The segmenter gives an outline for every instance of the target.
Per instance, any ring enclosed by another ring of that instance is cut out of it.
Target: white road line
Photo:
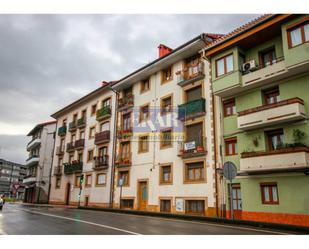
[[[108,212],[102,211],[106,213],[111,213],[119,215],[126,215],[144,218],[154,219],[168,221],[181,222],[186,223],[190,223],[203,225],[207,225],[219,227],[234,228],[234,229],[245,230],[261,232],[272,234],[283,235],[293,235],[293,233],[287,233],[276,231],[267,230],[251,228],[242,226],[234,225],[236,226],[224,224],[216,224],[212,222],[201,222],[195,221],[183,220],[171,218],[163,218],[151,216],[143,216],[136,214],[118,213]],[[94,210],[89,210],[87,211],[91,211],[98,212]]]
[[[72,221],[79,222],[87,224],[101,227],[106,228],[113,230],[119,231],[134,235],[141,235],[141,234],[126,230],[110,226],[100,224],[87,221],[83,220],[75,219],[63,216],[61,216],[50,214],[35,211],[31,211],[26,209],[20,209],[20,210],[31,213],[38,214],[46,216],[53,217],[61,219],[71,220]]]

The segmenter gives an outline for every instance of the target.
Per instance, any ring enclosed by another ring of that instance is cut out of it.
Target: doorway
[[[240,184],[233,184],[232,187],[232,198],[234,214],[234,218],[238,220],[241,220],[242,218],[242,206],[241,191]]]
[[[67,183],[66,188],[65,203],[67,205],[69,205],[70,199],[70,194],[71,184],[69,183]]]
[[[146,210],[148,201],[148,185],[147,181],[139,181],[138,184],[138,209],[141,210]]]

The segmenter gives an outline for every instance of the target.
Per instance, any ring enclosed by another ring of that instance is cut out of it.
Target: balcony
[[[41,138],[37,138],[39,137],[33,139],[28,143],[27,148],[28,151],[32,149],[41,144]]]
[[[83,117],[77,120],[77,128],[80,128],[78,129],[83,128],[86,126],[86,121],[84,117]]]
[[[243,86],[245,87],[247,86],[259,84],[260,85],[265,84],[279,80],[286,76],[284,75],[287,71],[285,64],[284,58],[282,57],[276,59],[272,61],[272,64],[265,67],[259,66],[255,67],[254,69],[247,72],[243,72],[242,81]]]
[[[62,166],[56,166],[54,169],[54,175],[57,176],[61,176],[62,174]]]
[[[79,149],[83,149],[84,148],[85,140],[86,139],[78,139],[80,140],[76,140],[74,145],[74,149],[78,150]]]
[[[64,146],[57,146],[56,151],[56,155],[63,155],[64,153]]]
[[[250,173],[258,173],[278,171],[284,171],[304,169],[309,169],[309,148],[305,146],[296,147],[284,148],[272,151],[247,152],[241,153],[240,167],[240,171]]]
[[[59,136],[63,136],[66,135],[67,127],[65,126],[61,126],[63,127],[59,127],[58,130],[58,134]]]
[[[130,140],[132,136],[133,131],[131,130],[133,130],[132,127],[128,128],[125,130],[124,130],[120,127],[118,127],[117,132],[117,138],[120,140]]]
[[[64,165],[64,173],[66,174],[70,174],[82,172],[83,168],[83,162],[75,161],[71,162],[73,163],[66,163],[62,164]]]
[[[128,153],[130,154],[126,156],[118,155],[117,155],[116,159],[115,166],[120,167],[124,167],[131,166],[132,162],[131,157],[132,159],[132,153]]]
[[[77,128],[77,122],[75,121],[73,121],[69,123],[69,131],[71,132],[76,130]]]
[[[100,108],[102,109],[97,110],[96,115],[96,120],[99,121],[110,118],[111,116],[111,108],[110,106],[106,106],[104,107]]]
[[[185,67],[182,71],[176,72],[177,78],[177,84],[182,87],[194,82],[202,79],[205,77],[204,72],[204,64],[203,62],[199,62],[195,65],[189,66],[190,67]]]
[[[178,156],[182,158],[182,159],[186,159],[196,157],[206,156],[207,152],[204,146],[197,146],[195,145],[195,141],[190,141],[192,142],[183,143],[179,145],[178,154]]]
[[[199,98],[201,99],[194,100],[184,104],[178,106],[178,119],[180,120],[184,120],[193,118],[205,115],[206,112],[205,107],[205,99],[203,98]]]
[[[68,143],[67,144],[66,149],[67,147],[66,151],[68,152],[71,152],[75,150],[75,145],[73,141]]]
[[[265,105],[239,112],[237,120],[238,129],[245,130],[255,129],[280,123],[284,123],[294,121],[302,120],[306,118],[306,114],[303,100],[299,98],[293,98],[291,99],[285,100],[269,105]]]
[[[37,155],[33,155],[29,157],[26,161],[26,166],[30,167],[31,166],[32,166],[36,164],[38,164],[39,160],[39,156]]]
[[[26,185],[35,183],[37,181],[35,172],[34,174],[30,174],[24,177],[23,182],[23,184],[27,184]]]
[[[110,140],[110,131],[108,130],[104,131],[103,131],[95,134],[95,139],[94,143],[97,145],[98,144],[104,143],[108,143]]]
[[[94,157],[94,161],[93,168],[94,170],[98,170],[107,169],[108,167],[108,162],[109,156],[107,155],[103,155],[105,156]]]
[[[122,111],[123,110],[134,106],[134,95],[130,94],[131,95],[128,95],[124,97],[119,99],[118,102],[118,111]]]

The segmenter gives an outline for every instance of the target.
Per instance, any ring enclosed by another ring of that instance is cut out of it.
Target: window
[[[123,131],[127,131],[131,129],[131,113],[128,113],[123,115],[122,124],[122,129]]]
[[[296,46],[304,43],[309,41],[309,22],[306,22],[292,29],[288,30],[288,40],[289,48],[292,48]]]
[[[279,200],[277,183],[261,183],[260,186],[261,186],[261,190],[262,202],[264,204],[279,204]]]
[[[60,141],[60,151],[64,151],[64,145],[65,141],[63,137]]]
[[[121,199],[121,208],[133,209],[134,205],[134,199]]]
[[[70,154],[69,157],[69,163],[72,163],[74,159],[74,154]]]
[[[171,212],[171,200],[167,199],[161,199],[160,202],[160,212]]]
[[[111,99],[109,98],[105,99],[102,101],[102,107],[106,107],[111,105],[110,104]]]
[[[129,159],[130,157],[130,142],[124,142],[126,143],[121,143],[121,147],[120,150],[121,154],[119,155],[121,155],[121,159]]]
[[[148,79],[144,80],[141,82],[141,87],[140,92],[142,93],[148,91],[150,88],[150,80]]]
[[[76,140],[76,134],[72,134],[71,137],[71,142],[75,142]]]
[[[185,203],[185,212],[189,214],[204,214],[205,205],[205,201],[203,200],[186,200]]]
[[[190,89],[185,92],[186,96],[186,101],[187,103],[192,101],[197,100],[202,98],[202,87],[200,86],[196,87]]]
[[[269,90],[267,90],[263,92],[264,96],[265,104],[267,105],[276,103],[280,101],[280,97],[279,88],[277,87]]]
[[[106,174],[102,173],[98,173],[96,176],[96,184],[97,186],[101,186],[106,185]]]
[[[205,175],[204,162],[198,162],[194,163],[187,163],[185,166],[185,181],[201,181],[205,180]]]
[[[104,147],[100,147],[98,151],[98,157],[103,157],[107,155],[108,153],[108,147],[106,146],[102,146]]]
[[[236,210],[242,210],[242,204],[241,193],[241,189],[240,184],[232,184],[232,196],[233,209]],[[231,185],[229,185],[229,189],[231,186]]]
[[[87,109],[83,110],[81,114],[81,119],[82,117],[85,121],[86,117],[86,110]]]
[[[61,178],[59,177],[57,177],[56,180],[55,188],[59,189],[61,186]]]
[[[276,63],[276,59],[275,50],[273,47],[272,49],[268,49],[267,51],[260,52],[260,59],[261,61],[260,60],[261,67],[265,67],[273,64]]]
[[[65,125],[66,127],[67,120],[65,118],[62,123],[64,127]]]
[[[73,115],[73,122],[76,123],[78,115],[77,113]]]
[[[95,104],[91,106],[91,116],[96,115],[97,105],[98,104]]]
[[[149,146],[148,135],[146,136],[140,136],[139,138],[138,151],[139,153],[148,152],[149,148]]]
[[[91,187],[92,183],[92,175],[86,175],[86,179],[85,184],[86,187]]]
[[[79,152],[78,153],[78,160],[79,162],[83,162],[83,152],[81,151]]]
[[[124,99],[126,97],[132,96],[132,87],[130,87],[123,90],[123,95]]]
[[[91,127],[89,130],[89,139],[91,139],[95,137],[95,127]]]
[[[172,96],[167,96],[169,97],[165,97],[161,99],[161,115],[163,115],[172,111]]]
[[[145,106],[140,107],[140,122],[146,121],[149,117],[149,105],[145,105]]]
[[[172,80],[173,77],[172,72],[172,67],[169,67],[163,70],[162,71],[161,76],[162,74],[162,83],[168,82],[168,81]]]
[[[276,130],[267,132],[268,144],[268,146],[270,151],[280,149],[281,145],[282,146],[284,138],[284,134],[282,129],[280,129]]]
[[[85,134],[84,130],[81,130],[79,136],[80,139],[85,139]]]
[[[75,187],[80,187],[80,182],[81,176],[79,175],[80,176],[75,176]]]
[[[225,155],[228,156],[236,155],[238,154],[237,145],[237,139],[238,138],[235,137],[231,138],[225,139]]]
[[[93,159],[93,150],[89,150],[87,156],[87,162],[91,162]]]
[[[168,129],[168,130],[161,131],[160,148],[164,148],[171,147],[172,145],[172,129]]]
[[[225,117],[231,116],[236,114],[236,112],[235,99],[229,99],[231,100],[227,100],[223,102],[224,116]]]
[[[118,174],[118,180],[117,184],[119,187],[119,180],[122,179],[123,179],[123,186],[129,186],[129,171],[119,171]]]
[[[160,166],[160,184],[163,184],[172,183],[172,165],[164,165]]]
[[[202,122],[186,126],[186,143],[190,143],[194,142],[194,148],[190,149],[187,149],[185,148],[186,151],[193,151],[199,147],[203,147],[203,124]]]
[[[216,77],[218,77],[222,75],[226,74],[234,70],[233,61],[233,54],[231,54],[217,60],[216,61]]]

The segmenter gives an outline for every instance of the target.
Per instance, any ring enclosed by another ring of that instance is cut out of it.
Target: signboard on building
[[[195,141],[190,141],[192,142],[188,142],[184,144],[184,150],[192,150],[196,148],[195,143]]]
[[[184,200],[181,198],[177,198],[175,199],[176,207],[176,212],[184,212]]]

